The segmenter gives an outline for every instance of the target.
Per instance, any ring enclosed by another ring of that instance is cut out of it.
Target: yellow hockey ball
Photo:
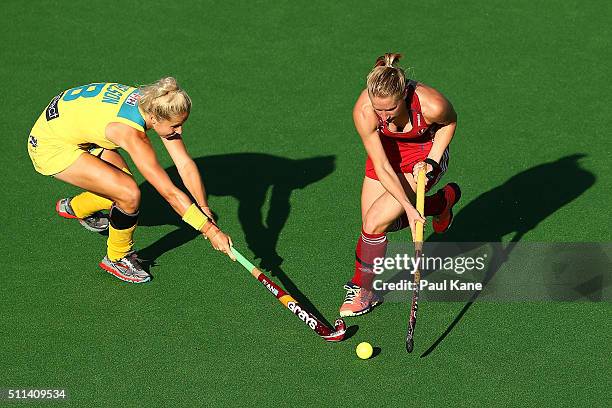
[[[364,360],[368,359],[372,356],[373,352],[373,348],[372,345],[367,342],[362,342],[356,346],[356,353],[359,358]]]

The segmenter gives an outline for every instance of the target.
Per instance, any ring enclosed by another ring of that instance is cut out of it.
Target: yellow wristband
[[[187,210],[181,219],[200,232],[203,227],[209,220],[198,207],[193,203]]]

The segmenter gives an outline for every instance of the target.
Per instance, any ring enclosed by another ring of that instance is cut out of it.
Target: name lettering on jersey
[[[115,83],[109,85],[103,96],[102,102],[112,104],[118,104],[123,94],[129,90],[129,86],[124,85]]]
[[[49,121],[58,118],[60,115],[58,108],[58,103],[64,94],[64,92],[63,92],[53,98],[46,109],[45,112],[46,117],[47,121]]]

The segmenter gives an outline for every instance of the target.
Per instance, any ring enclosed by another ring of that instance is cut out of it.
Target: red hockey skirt
[[[433,140],[422,143],[412,143],[380,138],[388,159],[392,167],[396,173],[408,173],[412,174],[414,165],[425,160],[429,153],[433,144]],[[434,178],[428,181],[426,187],[426,191],[433,187],[440,179],[447,169],[450,155],[448,147],[443,154],[439,164],[440,168],[434,170]],[[372,161],[369,156],[366,161],[365,172],[366,177],[376,180],[379,180]]]

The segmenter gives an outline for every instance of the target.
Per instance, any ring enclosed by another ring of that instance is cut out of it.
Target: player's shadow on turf
[[[587,155],[575,154],[533,167],[516,174],[503,184],[482,194],[462,208],[455,218],[451,229],[445,234],[433,234],[426,239],[431,242],[501,242],[506,235],[514,234],[510,241],[516,242],[552,214],[577,198],[595,184],[596,176],[580,166],[579,160]]]
[[[291,210],[290,197],[294,190],[301,189],[326,177],[335,170],[335,156],[323,156],[304,159],[290,159],[262,153],[237,153],[202,157],[195,160],[204,180],[208,196],[231,196],[238,200],[238,216],[248,247],[261,262],[261,267],[268,270],[279,279],[285,290],[324,321],[323,317],[301,292],[281,268],[283,260],[276,249],[280,234],[288,219]],[[164,253],[178,247],[200,235],[182,221],[172,209],[159,195],[149,183],[145,182],[140,187],[142,198],[139,223],[146,226],[161,225],[176,225],[177,229],[146,248],[139,250],[140,257],[153,261]],[[175,166],[165,169],[176,186],[182,186],[182,182]],[[235,216],[226,212],[221,212],[219,223],[223,227],[223,219]],[[266,201],[270,204],[267,214],[262,213]],[[233,236],[236,241],[239,237]]]
[[[457,242],[466,244],[458,245],[459,251],[456,255],[478,249],[474,243],[500,242],[511,233],[510,243],[505,246],[497,245],[497,249],[488,259],[486,271],[482,281],[484,289],[474,292],[462,309],[445,331],[420,357],[424,357],[431,353],[455,327],[507,259],[515,245],[527,233],[532,230],[553,213],[579,197],[595,183],[596,179],[595,175],[580,166],[579,160],[586,155],[576,154],[551,162],[542,164],[518,173],[501,185],[482,194],[462,208],[456,215],[451,229],[443,235],[432,234],[425,240],[429,242]]]

